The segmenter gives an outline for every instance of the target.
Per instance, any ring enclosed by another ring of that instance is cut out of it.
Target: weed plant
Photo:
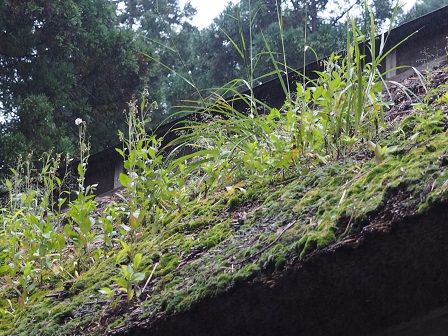
[[[2,221],[1,238],[0,271],[7,286],[17,293],[19,306],[24,307],[30,294],[37,284],[42,284],[45,279],[52,274],[53,266],[61,262],[61,252],[65,245],[65,237],[60,231],[61,215],[60,211],[65,199],[61,197],[55,204],[54,197],[62,195],[61,187],[63,182],[56,174],[60,160],[60,155],[53,159],[49,155],[45,156],[41,162],[43,167],[36,173],[30,156],[23,161],[18,162],[16,169],[12,169],[12,177],[4,181],[8,196],[6,203],[0,211],[0,217]]]
[[[264,181],[290,173],[295,174],[306,174],[312,166],[325,164],[330,160],[342,158],[351,153],[355,145],[366,143],[378,134],[384,124],[383,109],[389,105],[383,98],[383,92],[387,87],[380,65],[387,55],[400,45],[404,40],[385,52],[386,42],[392,26],[380,39],[376,38],[373,14],[367,10],[370,20],[370,31],[366,34],[358,29],[353,18],[347,28],[347,45],[345,53],[333,54],[323,62],[323,71],[316,71],[317,79],[310,79],[301,74],[303,81],[297,84],[294,92],[289,91],[290,83],[282,75],[285,64],[278,63],[272,58],[275,70],[285,92],[286,102],[280,109],[272,108],[255,98],[246,80],[234,80],[200,102],[204,111],[198,113],[201,117],[201,121],[194,121],[187,125],[182,124],[177,130],[182,134],[172,144],[193,148],[195,152],[189,156],[190,163],[186,169],[190,175],[197,176],[198,192],[203,194],[245,179],[259,179]],[[382,147],[381,154],[377,146],[378,158],[384,159],[384,155],[389,152]],[[241,93],[235,88],[248,87],[248,94]],[[365,56],[361,51],[363,44],[371,54]],[[245,111],[238,110],[234,107],[237,103],[246,107]]]
[[[116,149],[123,156],[125,173],[121,173],[119,177],[121,183],[124,187],[128,197],[126,202],[129,208],[128,225],[123,224],[122,228],[129,232],[131,240],[135,240],[136,234],[145,224],[152,225],[157,230],[157,225],[166,213],[181,208],[186,199],[184,189],[185,179],[180,173],[179,166],[174,165],[167,160],[161,146],[163,139],[152,132],[148,131],[146,127],[150,120],[149,115],[156,108],[156,104],[147,104],[144,97],[138,108],[136,100],[129,103],[128,124],[128,139],[121,131],[119,134],[124,146],[123,150]]]
[[[140,294],[139,284],[147,274],[138,270],[145,261],[138,243],[147,231],[156,232],[163,229],[164,219],[176,212],[181,213],[190,199],[205,197],[219,190],[233,190],[244,181],[258,181],[267,182],[293,175],[305,175],[314,167],[342,158],[351,153],[355,147],[364,144],[373,150],[378,164],[384,161],[391,149],[373,142],[383,124],[383,110],[387,103],[383,101],[382,93],[385,88],[384,74],[379,69],[381,61],[395,48],[383,52],[387,37],[382,36],[378,48],[375,33],[373,16],[370,12],[371,31],[364,35],[356,26],[353,19],[347,30],[347,51],[343,54],[333,54],[325,62],[316,79],[305,78],[291,93],[289,81],[283,79],[283,69],[290,70],[286,65],[273,61],[274,71],[279,78],[285,91],[286,101],[280,109],[273,108],[255,98],[252,90],[254,57],[250,52],[248,79],[234,80],[198,102],[185,108],[195,113],[196,120],[176,126],[179,137],[162,148],[163,139],[147,129],[150,115],[157,105],[148,103],[146,93],[140,103],[133,101],[129,104],[127,133],[119,133],[124,147],[118,150],[123,158],[125,172],[118,177],[124,188],[123,202],[113,204],[105,209],[103,215],[99,215],[94,196],[95,185],[85,186],[85,180],[90,148],[86,134],[86,123],[76,119],[79,133],[80,159],[77,167],[78,179],[74,198],[69,200],[69,191],[62,190],[64,177],[57,176],[60,160],[47,158],[37,175],[29,160],[20,162],[10,178],[4,182],[8,196],[1,210],[0,255],[2,285],[11,289],[14,294],[8,299],[11,309],[2,311],[11,315],[17,306],[24,308],[33,290],[50,278],[77,278],[90,264],[114,255],[116,267],[115,285],[131,300]],[[423,113],[413,131],[416,137],[430,134],[434,128],[440,127],[441,113],[429,117]],[[110,298],[115,297],[115,290],[104,286],[100,292]],[[364,42],[370,52],[369,58],[360,51],[359,42]],[[248,43],[237,47],[242,57],[246,57]],[[243,103],[247,109],[242,111],[234,107]],[[68,203],[66,213],[60,212],[64,203]],[[248,89],[248,94],[240,93],[241,86]],[[445,92],[439,99],[447,99]],[[73,251],[74,257],[66,256]]]
[[[86,138],[86,123],[80,119],[76,119],[75,124],[79,127],[78,132],[80,151],[80,160],[77,167],[78,177],[78,190],[75,192],[76,198],[68,204],[69,209],[66,215],[67,222],[64,227],[64,232],[74,247],[74,251],[77,258],[77,273],[84,265],[85,259],[89,256],[93,249],[93,244],[98,237],[94,227],[96,224],[96,219],[93,214],[96,209],[96,204],[94,200],[94,191],[97,185],[91,185],[85,186],[85,175],[87,168],[90,148],[90,144]]]

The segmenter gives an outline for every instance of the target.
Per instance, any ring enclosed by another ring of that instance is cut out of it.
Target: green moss
[[[428,203],[425,202],[425,203],[420,204],[418,208],[418,212],[419,214],[423,214],[428,211],[430,207]]]
[[[192,220],[186,223],[179,227],[178,231],[182,231],[183,233],[187,232],[191,232],[198,229],[208,225],[213,218],[212,214],[208,214],[207,216],[203,215]]]
[[[372,158],[367,161],[357,162],[348,159],[298,173],[296,178],[266,184],[246,182],[244,186],[246,192],[237,189],[232,195],[224,192],[206,200],[195,201],[185,206],[182,211],[169,214],[162,220],[162,232],[151,233],[151,227],[142,229],[143,238],[132,245],[133,250],[144,255],[142,267],[148,276],[154,264],[159,263],[153,278],[151,295],[143,303],[145,313],[165,311],[174,312],[190,309],[198,300],[225,292],[235,284],[248,282],[257,277],[269,277],[270,273],[284,269],[285,265],[295,262],[297,254],[302,259],[314,251],[334,243],[349,224],[349,234],[358,232],[387,205],[396,200],[403,206],[423,213],[435,205],[448,199],[448,177],[447,160],[448,146],[445,134],[434,135],[424,143],[398,142],[396,134],[380,134],[382,145],[389,145],[395,142],[401,147],[392,155],[387,155],[383,163],[377,165]],[[99,259],[100,255],[96,255],[96,262],[73,282],[67,300],[59,302],[42,297],[51,291],[37,289],[30,298],[29,305],[24,312],[19,312],[14,291],[3,289],[0,294],[4,298],[12,299],[17,317],[13,320],[7,313],[0,317],[0,333],[25,335],[32,334],[75,334],[90,321],[98,320],[104,312],[102,306],[90,307],[89,316],[74,318],[87,301],[100,297],[97,290],[104,286],[110,286],[119,269],[114,263],[118,248],[109,254],[111,258]],[[57,277],[52,280],[53,292],[64,290],[63,280]],[[122,315],[109,325],[109,329],[127,323],[128,316]],[[405,132],[412,133],[414,119],[409,117],[403,125]],[[4,311],[10,309],[5,300],[1,300],[0,307]],[[66,271],[75,274],[70,265],[64,265]],[[242,218],[242,225],[229,225]],[[283,231],[290,222],[295,225]]]
[[[120,318],[118,318],[118,319],[112,322],[108,327],[109,331],[110,330],[117,327],[121,326],[125,324],[125,320],[124,320]]]
[[[263,273],[272,273],[275,271],[281,270],[287,261],[287,257],[290,253],[290,248],[280,243],[277,244],[267,252],[263,254],[259,261],[259,265],[261,265]]]
[[[173,253],[169,253],[161,257],[159,264],[161,269],[157,272],[157,276],[162,276],[167,274],[174,270],[179,264],[180,260],[179,256]]]
[[[336,241],[336,237],[334,233],[335,229],[333,226],[326,224],[324,230],[315,232],[311,230],[304,234],[302,238],[299,240],[298,245],[300,256],[300,258],[303,258],[311,252],[318,248],[322,248]]]
[[[161,226],[166,227],[173,226],[177,224],[182,219],[182,215],[179,211],[175,211],[172,213],[170,213],[164,216],[161,222]]]
[[[243,267],[237,271],[233,278],[235,282],[249,281],[256,277],[260,272],[261,270],[260,266],[256,264],[248,264]]]
[[[88,284],[88,281],[85,279],[80,279],[76,281],[75,281],[72,287],[72,290],[79,291],[81,291],[85,289]]]
[[[225,223],[220,223],[215,225],[207,231],[202,231],[199,237],[199,241],[200,245],[205,247],[209,249],[215,246],[229,236],[230,232],[230,228],[228,224],[224,222]]]
[[[286,258],[282,256],[277,256],[275,260],[275,270],[278,271],[282,269],[285,265],[287,260],[286,259]]]
[[[234,197],[229,198],[227,202],[227,206],[231,209],[233,209],[238,206],[241,202],[241,197],[236,196],[232,196]]]
[[[175,310],[178,312],[182,312],[187,310],[191,308],[192,304],[196,301],[196,298],[188,294],[181,294],[183,295],[179,296],[180,302],[176,305]]]
[[[232,275],[227,273],[223,273],[218,276],[215,286],[216,286],[217,290],[221,291],[228,288],[231,284],[233,280],[233,276]]]
[[[188,293],[184,290],[180,290],[182,291],[174,292],[169,292],[163,298],[160,306],[162,311],[166,311],[167,313],[171,313],[182,309],[182,307],[181,303],[186,304],[188,300]]]
[[[255,201],[253,200],[259,201],[263,201],[265,197],[266,196],[264,196],[267,190],[267,188],[259,188],[251,187],[246,190],[246,199],[250,201]]]

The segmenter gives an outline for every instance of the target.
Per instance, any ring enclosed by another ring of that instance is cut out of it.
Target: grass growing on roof
[[[364,37],[354,25],[352,38],[348,38],[348,54],[345,60],[333,55],[317,80],[297,87],[297,100],[289,99],[281,110],[271,108],[249,95],[239,94],[234,88],[236,81],[221,89],[248,104],[248,114],[242,113],[219,97],[206,106],[206,112],[219,113],[220,117],[203,114],[206,122],[180,126],[182,136],[169,145],[177,146],[173,153],[185,146],[197,148],[196,152],[175,158],[164,158],[160,140],[145,129],[145,104],[130,106],[130,137],[124,141],[128,148],[121,151],[128,173],[119,176],[127,192],[124,202],[99,210],[91,192],[80,184],[75,203],[70,205],[69,221],[54,212],[45,212],[33,202],[36,191],[29,187],[21,202],[14,203],[16,194],[11,193],[11,211],[2,211],[4,226],[0,236],[2,272],[0,313],[0,330],[6,333],[73,334],[85,329],[94,330],[96,320],[110,317],[109,327],[125,324],[132,310],[141,319],[157,313],[174,313],[187,310],[202,300],[220,295],[236,286],[244,286],[257,277],[267,277],[348,236],[358,234],[401,194],[400,205],[408,213],[422,213],[447,198],[447,165],[446,116],[439,107],[446,103],[443,91],[434,107],[425,102],[391,132],[382,131],[383,116],[382,79],[375,64],[365,65],[355,43]],[[80,128],[81,153],[85,153],[88,146]],[[84,159],[78,167],[81,181],[86,169]],[[50,188],[53,193],[59,183],[56,179]],[[17,192],[11,180],[8,188]],[[32,223],[34,231],[26,227]]]
[[[408,208],[422,211],[447,198],[447,177],[444,158],[448,153],[447,135],[443,132],[432,135],[421,143],[404,142],[396,153],[387,157],[382,164],[377,165],[373,157],[361,161],[350,159],[334,162],[326,166],[316,168],[303,178],[295,178],[258,187],[270,196],[262,202],[253,199],[230,206],[227,202],[228,197],[227,190],[214,195],[209,204],[205,199],[199,205],[187,206],[182,220],[168,223],[165,231],[152,236],[153,241],[140,242],[138,248],[144,255],[145,270],[150,270],[158,261],[150,296],[142,304],[150,311],[178,312],[186,310],[202,299],[220,294],[261,274],[268,274],[281,271],[287,264],[298,258],[304,258],[317,249],[322,248],[350,234],[355,234],[381,211],[387,202],[399,190],[408,194],[405,201]],[[90,322],[83,314],[87,311],[93,316],[100,316],[104,306],[100,305],[93,307],[86,306],[85,296],[92,295],[98,299],[102,298],[97,291],[101,286],[109,285],[110,279],[116,272],[113,258],[107,258],[85,272],[70,285],[68,297],[59,302],[50,298],[41,299],[47,293],[57,292],[63,288],[63,279],[55,282],[53,289],[37,291],[30,299],[28,308],[14,319],[2,320],[1,328],[7,333],[12,328],[20,334],[34,330],[29,325],[30,319],[34,320],[35,330],[50,334],[64,323],[64,330],[68,335],[81,324]],[[239,215],[241,210],[245,210],[243,222],[228,220]],[[198,216],[205,216],[206,222],[196,225]],[[215,211],[211,210],[217,203],[225,205]],[[391,132],[383,141],[387,143],[394,136]],[[117,320],[114,325],[124,324],[126,319]],[[9,304],[2,302],[2,309],[7,310]],[[2,289],[3,297],[11,297]],[[82,318],[76,318],[77,314],[81,314]],[[425,191],[429,182],[431,187]],[[149,313],[143,313],[142,318]]]

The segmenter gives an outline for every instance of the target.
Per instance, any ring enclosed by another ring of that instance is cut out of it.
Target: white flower
[[[83,123],[83,120],[81,118],[77,118],[76,120],[75,118],[75,125],[78,126],[82,123]]]

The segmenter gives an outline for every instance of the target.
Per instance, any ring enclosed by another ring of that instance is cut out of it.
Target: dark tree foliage
[[[324,18],[323,12],[328,4],[328,0],[242,0],[235,4],[229,3],[225,9],[208,28],[200,30],[193,26],[195,10],[189,2],[181,9],[177,0],[126,0],[118,18],[126,27],[134,27],[140,36],[144,37],[153,52],[150,58],[158,64],[150,79],[150,96],[159,102],[160,109],[153,116],[154,125],[160,122],[168,115],[178,110],[176,106],[189,105],[182,100],[198,100],[207,95],[207,89],[218,87],[236,78],[245,78],[250,85],[257,85],[271,77],[265,75],[274,71],[273,60],[284,64],[285,53],[287,66],[297,69],[303,65],[303,50],[306,44],[314,48],[320,57],[324,56],[343,47],[345,40],[344,34],[345,26],[340,20],[343,16],[340,11],[332,15],[332,19]],[[283,25],[281,33],[279,26],[280,17]],[[315,60],[314,55],[310,53],[310,61]],[[305,42],[305,28],[308,36]],[[283,44],[279,34],[283,35]],[[348,2],[340,0],[341,4]]]
[[[37,155],[52,148],[57,152],[75,152],[77,129],[74,123],[75,117],[87,121],[93,153],[118,142],[116,129],[123,129],[124,113],[127,102],[145,86],[149,87],[150,99],[159,102],[160,109],[153,114],[153,126],[163,122],[169,114],[175,112],[178,105],[188,105],[184,100],[198,100],[207,95],[209,88],[218,87],[236,78],[244,78],[249,85],[256,85],[272,77],[275,66],[297,68],[316,59],[313,52],[304,53],[305,46],[309,46],[320,58],[345,47],[346,14],[355,8],[362,8],[365,0],[242,0],[235,4],[230,3],[208,28],[200,30],[194,25],[195,8],[189,2],[182,8],[177,0],[0,0],[0,135],[0,168],[6,167],[19,155],[33,151]],[[392,12],[392,0],[370,0],[369,4],[374,11],[379,23],[389,18]]]
[[[199,78],[197,84],[202,89],[212,86],[219,86],[235,78],[242,78],[255,85],[267,80],[271,77],[266,75],[274,70],[273,60],[277,61],[280,68],[284,68],[285,56],[287,66],[293,68],[300,68],[303,64],[303,51],[306,44],[313,47],[321,58],[332,51],[341,49],[345,40],[341,27],[345,29],[345,25],[337,20],[333,22],[321,17],[321,11],[325,9],[328,1],[269,0],[265,1],[257,0],[242,0],[235,5],[229,4],[220,16],[216,18],[211,26],[201,31],[198,38],[197,57],[200,61],[200,66],[196,69],[194,78]],[[314,61],[315,57],[311,53],[309,61]],[[281,30],[279,23],[280,19],[282,25]],[[208,71],[203,71],[205,66]]]
[[[159,109],[152,117],[152,123],[155,126],[166,119],[168,111],[173,111],[174,107],[179,104],[181,99],[191,96],[195,91],[192,85],[188,84],[188,62],[193,58],[192,51],[195,46],[195,36],[200,31],[190,22],[196,11],[188,1],[182,9],[177,0],[128,0],[116,2],[124,4],[119,13],[119,21],[128,28],[134,28],[138,36],[142,37],[151,53],[147,58],[156,65],[149,78],[150,98],[159,102]]]
[[[144,83],[148,69],[148,61],[136,52],[144,47],[138,45],[133,32],[127,29],[119,28],[114,6],[107,0],[39,0],[32,1],[10,0],[0,0],[0,116],[1,120],[0,147],[0,168],[13,164],[17,156],[33,151],[36,158],[44,151],[68,152],[75,153],[77,129],[74,123],[75,118],[81,118],[87,122],[93,152],[117,143],[117,129],[123,127],[124,118],[123,111],[134,93]]]
[[[448,5],[448,0],[417,0],[413,7],[406,13],[401,16],[399,20],[399,24],[410,21],[426,14],[430,12],[438,9]]]
[[[309,46],[320,58],[345,48],[346,19],[353,9],[363,9],[364,0],[276,0],[241,0],[235,4],[229,3],[223,12],[214,20],[213,24],[199,32],[195,31],[194,36],[188,41],[194,44],[193,48],[182,48],[183,65],[175,70],[185,76],[190,74],[197,88],[205,95],[204,89],[218,87],[236,78],[245,79],[249,85],[258,85],[275,75],[268,76],[275,70],[274,60],[280,69],[284,69],[286,60],[286,66],[294,69],[301,68],[303,64],[317,60],[315,54],[310,51],[304,53],[305,46]],[[378,25],[392,16],[392,0],[373,0],[369,2],[378,17]],[[169,79],[171,89],[176,91],[178,77]],[[193,91],[185,89],[179,91],[178,97],[185,97]],[[280,29],[279,20],[282,25]],[[171,64],[176,64],[171,60]]]

